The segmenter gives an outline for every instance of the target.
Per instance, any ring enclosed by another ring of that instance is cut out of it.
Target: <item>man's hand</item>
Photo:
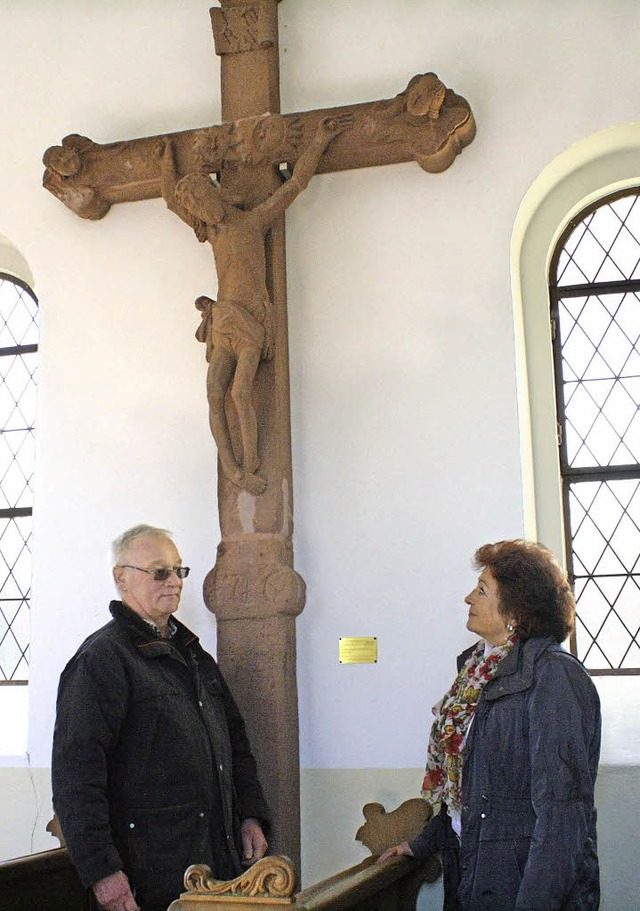
[[[414,855],[407,841],[404,841],[399,844],[386,850],[375,862],[380,863],[393,856],[406,856],[413,857]]]
[[[241,832],[243,852],[242,861],[243,865],[248,866],[265,856],[268,848],[268,844],[258,821],[254,818],[247,818],[242,821],[241,828]]]
[[[92,888],[99,905],[107,911],[141,911],[132,894],[128,879],[121,870],[94,883]]]

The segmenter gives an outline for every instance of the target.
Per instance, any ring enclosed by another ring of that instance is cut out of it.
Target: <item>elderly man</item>
[[[163,911],[181,893],[183,872],[190,863],[207,863],[217,879],[229,879],[241,872],[241,863],[251,863],[266,854],[267,810],[242,718],[213,658],[201,647],[196,636],[172,616],[179,606],[183,581],[189,573],[167,531],[140,524],[114,541],[114,579],[122,600],[110,602],[111,621],[84,641],[63,672],[59,687],[52,762],[53,801],[71,857],[86,888],[91,886],[100,905],[108,911]]]

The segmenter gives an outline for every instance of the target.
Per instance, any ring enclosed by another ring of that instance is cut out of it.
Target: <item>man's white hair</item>
[[[172,532],[168,530],[144,524],[139,524],[127,530],[114,540],[112,546],[113,566],[119,565],[130,545],[136,540],[143,538],[161,537],[172,540]]]

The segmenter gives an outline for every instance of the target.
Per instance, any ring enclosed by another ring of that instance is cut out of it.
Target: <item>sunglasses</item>
[[[191,568],[182,566],[170,567],[165,567],[154,569],[147,569],[127,564],[120,564],[121,568],[131,568],[151,575],[156,582],[165,582],[173,572],[180,579],[186,578],[189,574]]]

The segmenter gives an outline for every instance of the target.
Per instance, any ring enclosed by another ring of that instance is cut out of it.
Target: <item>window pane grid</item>
[[[569,484],[569,513],[573,553],[572,565],[576,599],[577,619],[576,637],[579,655],[589,668],[610,670],[640,666],[640,655],[638,651],[640,624],[640,472],[638,478],[608,481],[594,481]]]
[[[552,318],[555,322],[554,347],[561,473],[563,480],[567,561],[576,596],[575,651],[592,673],[640,673],[640,289],[640,194],[628,194],[602,202],[573,225],[557,251],[551,279]]]
[[[587,283],[629,280],[640,277],[640,208],[636,195],[619,198],[601,206],[584,218],[573,230],[564,243],[558,259],[556,278],[558,286]]]
[[[561,366],[561,395],[567,435],[566,462],[569,467],[628,464],[640,462],[640,415],[638,411],[640,396],[640,293],[610,295],[591,295],[583,299],[559,299],[557,305]]]
[[[0,275],[0,685],[26,683],[28,679],[28,659],[30,630],[31,549],[32,519],[37,373],[38,311],[37,302],[29,289],[10,277]]]
[[[0,349],[18,346],[38,344],[38,306],[31,292],[21,286],[13,279],[0,276]]]

